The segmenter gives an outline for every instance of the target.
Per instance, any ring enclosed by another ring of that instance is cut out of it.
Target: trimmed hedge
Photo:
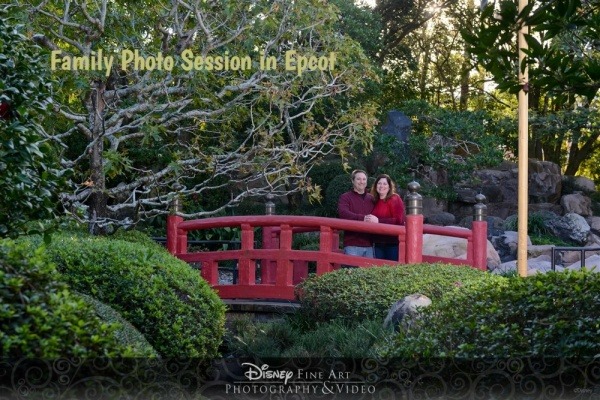
[[[435,300],[458,287],[476,286],[488,281],[495,283],[500,282],[505,278],[468,267],[443,264],[416,264],[367,268],[340,269],[320,276],[311,275],[296,288],[296,296],[301,304],[301,312],[314,321],[327,321],[339,318],[347,319],[384,318],[392,304],[410,294],[421,293]]]
[[[47,248],[48,255],[56,264],[58,269],[72,288],[96,298],[112,307],[141,332],[162,357],[188,357],[208,360],[217,356],[224,332],[225,305],[199,274],[183,261],[177,259],[158,246],[145,246],[141,244],[108,238],[73,235],[55,234]]]
[[[121,345],[114,336],[119,325],[102,322],[96,315],[92,307],[80,297],[70,291],[68,287],[61,279],[53,264],[47,262],[40,248],[32,253],[25,244],[17,244],[8,240],[2,240],[0,246],[0,358],[24,358],[49,359],[78,357],[82,358],[105,357],[136,357],[146,355],[128,346]]]
[[[136,352],[138,357],[157,358],[159,355],[142,334],[132,325],[121,316],[116,310],[92,297],[81,293],[76,293],[87,303],[92,306],[97,316],[106,323],[117,324],[118,326],[114,333],[115,338],[121,345],[131,347]]]
[[[584,270],[565,272],[540,274],[526,278],[512,277],[500,282],[488,282],[475,290],[459,291],[423,310],[415,328],[399,334],[391,348],[383,352],[387,355],[413,358],[446,357],[471,358],[556,357],[592,358],[600,356],[600,274]]]

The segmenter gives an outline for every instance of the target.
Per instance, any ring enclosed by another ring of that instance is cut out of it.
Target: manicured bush
[[[301,304],[301,312],[315,321],[326,321],[338,318],[359,320],[366,318],[384,318],[390,306],[397,301],[410,294],[421,293],[435,300],[456,288],[481,284],[486,281],[497,282],[505,279],[469,267],[440,264],[418,264],[414,265],[387,266],[383,267],[341,269],[321,276],[311,275],[296,288],[296,294]]]
[[[488,282],[479,287],[456,292],[423,311],[414,328],[398,335],[391,349],[384,351],[385,355],[414,358],[444,357],[471,358],[498,357],[502,358],[525,357],[573,357],[591,358],[600,356],[600,274],[584,270],[541,274],[525,278],[511,277],[499,282]]]
[[[116,239],[139,244],[143,245],[146,247],[152,247],[163,248],[165,247],[154,240],[147,234],[141,231],[137,230],[128,230],[118,229],[114,234],[110,236],[112,239]]]
[[[150,357],[148,358],[160,357],[156,351],[141,333],[131,324],[120,315],[116,310],[92,297],[81,293],[77,293],[85,302],[92,306],[97,316],[104,322],[117,325],[119,327],[115,330],[114,335],[118,343],[124,346],[133,348],[138,357]]]
[[[118,325],[101,321],[96,315],[93,308],[80,297],[70,291],[67,285],[61,279],[53,264],[47,262],[40,249],[31,253],[26,245],[4,240],[0,242],[0,357],[20,359],[21,358],[52,359],[58,358],[127,357],[142,356],[146,354],[119,343],[115,337]]]
[[[225,306],[216,294],[200,276],[197,272],[184,262],[173,257],[165,250],[157,246],[148,246],[110,238],[74,236],[55,234],[47,248],[48,255],[56,264],[59,271],[73,289],[92,296],[112,307],[141,332],[162,357],[190,357],[207,360],[216,356],[224,331],[224,320]]]

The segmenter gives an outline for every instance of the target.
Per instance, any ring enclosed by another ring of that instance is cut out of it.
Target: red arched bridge
[[[482,200],[476,205],[472,229],[445,227],[424,224],[420,204],[420,195],[413,192],[407,196],[406,226],[389,225],[322,217],[282,215],[220,217],[185,221],[182,217],[175,215],[168,216],[167,231],[167,248],[170,253],[184,261],[199,265],[202,277],[216,290],[222,299],[263,299],[294,300],[294,287],[306,277],[311,266],[317,274],[323,274],[345,266],[351,266],[364,268],[394,264],[393,261],[345,255],[340,248],[340,233],[345,230],[361,232],[365,234],[381,234],[395,236],[399,239],[399,264],[427,262],[444,262],[486,270],[487,246],[487,223],[485,219],[485,207]],[[225,227],[237,229],[241,232],[241,248],[213,251],[190,251],[188,247],[188,232]],[[467,259],[460,259],[423,255],[423,233],[466,239],[467,243]],[[302,250],[292,248],[294,234],[312,232],[319,236],[319,250]],[[221,284],[219,278],[219,264],[232,260],[237,264],[237,278],[233,283]],[[411,200],[410,195],[418,196],[417,201]]]

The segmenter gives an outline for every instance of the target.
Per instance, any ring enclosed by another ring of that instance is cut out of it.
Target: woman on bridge
[[[404,204],[401,198],[396,192],[395,184],[388,174],[382,174],[377,177],[371,189],[371,193],[374,197],[375,203],[372,213],[377,219],[379,223],[383,223],[400,225],[404,225],[405,221],[405,209]],[[399,244],[398,237],[383,235],[375,235],[373,238],[375,259],[376,258],[398,261],[399,255]]]

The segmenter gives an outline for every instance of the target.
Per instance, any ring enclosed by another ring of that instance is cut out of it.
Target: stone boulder
[[[504,233],[497,237],[492,238],[493,245],[497,252],[499,259],[503,262],[514,260],[517,258],[518,240],[518,232],[514,231],[505,231]],[[531,241],[529,237],[527,237],[527,247],[532,245]]]
[[[386,121],[381,128],[381,131],[385,133],[395,137],[399,142],[403,143],[406,149],[408,149],[408,145],[409,137],[411,133],[412,124],[412,120],[407,116],[403,113],[397,110],[392,110],[387,113]]]
[[[562,176],[559,165],[548,161],[541,161],[534,159],[529,159],[528,169],[529,167],[529,197],[533,203],[555,203],[559,201],[562,187]]]
[[[446,212],[440,212],[435,214],[434,214],[426,218],[425,222],[428,224],[443,226],[453,225],[456,221],[455,222],[456,219],[454,215],[450,213]]]
[[[497,167],[473,172],[472,176],[469,180],[458,183],[454,188],[456,200],[448,203],[448,211],[454,214],[458,220],[472,214],[472,207],[475,203],[475,195],[482,192],[487,198],[487,214],[504,219],[518,211],[518,169],[516,163],[504,162]],[[562,214],[562,207],[558,204],[561,195],[562,179],[560,167],[555,163],[530,159],[529,164],[528,191],[530,202],[529,208],[535,211],[545,209]]]
[[[467,259],[467,239],[466,239],[429,234],[423,234],[423,255],[426,255],[460,259]],[[500,264],[500,257],[492,244],[488,239],[487,244],[487,265],[488,269],[493,269]]]
[[[590,227],[591,232],[596,235],[600,235],[600,216],[593,216],[587,219],[586,220]]]
[[[562,180],[568,180],[572,182],[575,190],[579,190],[585,193],[596,192],[596,186],[594,181],[586,177],[580,176],[564,176]]]
[[[383,325],[385,329],[392,329],[395,331],[405,330],[410,328],[418,314],[419,309],[430,306],[432,302],[430,298],[424,295],[418,293],[409,295],[398,301],[391,306],[385,319]]]
[[[580,245],[585,245],[591,230],[590,226],[582,216],[574,213],[569,213],[556,220],[549,221],[548,225],[554,235],[567,242],[572,241]]]
[[[534,275],[538,273],[542,273],[547,272],[551,270],[551,261],[550,256],[546,255],[542,255],[535,258],[528,259],[527,263],[528,267],[527,272],[528,276]],[[501,264],[491,272],[497,274],[505,275],[514,274],[518,274],[517,264],[517,260],[513,260]]]
[[[591,207],[592,203],[590,198],[579,193],[575,193],[562,196],[560,200],[560,203],[563,208],[565,213],[574,213],[586,217],[593,215]]]
[[[585,268],[594,272],[600,272],[600,255],[595,254],[589,257],[586,257],[583,264]],[[557,271],[561,271],[565,269],[570,270],[577,270],[581,269],[582,265],[580,261],[572,264],[564,268],[560,267],[557,267]]]

